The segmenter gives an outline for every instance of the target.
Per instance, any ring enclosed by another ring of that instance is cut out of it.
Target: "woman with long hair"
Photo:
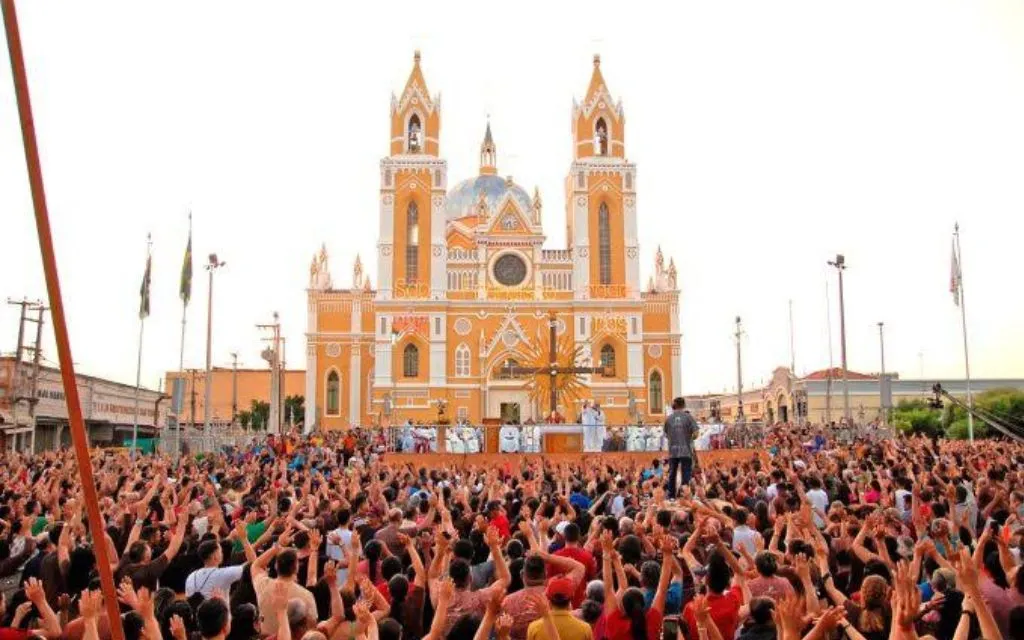
[[[887,580],[879,575],[870,575],[864,578],[860,590],[860,604],[856,603],[846,597],[835,585],[831,575],[825,574],[825,590],[834,603],[846,609],[846,617],[856,630],[867,640],[884,640],[889,637],[892,620],[892,614],[889,602],[890,589]]]
[[[634,587],[626,587],[625,573],[620,559],[615,552],[610,532],[605,532],[602,536],[602,556],[603,570],[602,575],[605,593],[605,635],[608,640],[657,640],[661,634],[661,626],[668,586],[672,573],[668,568],[672,561],[673,547],[671,538],[666,538],[662,545],[662,571],[651,607],[647,610],[643,591]],[[619,593],[614,589],[613,568],[620,585]]]
[[[388,617],[399,622],[404,630],[403,637],[408,640],[418,640],[423,634],[423,611],[425,599],[426,571],[414,542],[406,536],[400,536],[399,541],[403,542],[410,558],[415,575],[411,583],[405,575],[399,574],[392,576],[388,583],[391,600],[391,604]]]

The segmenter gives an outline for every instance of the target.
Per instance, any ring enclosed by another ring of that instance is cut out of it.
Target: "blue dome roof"
[[[524,189],[514,183],[509,183],[505,178],[495,175],[480,175],[459,183],[448,192],[446,203],[446,220],[452,220],[469,215],[473,215],[481,193],[485,194],[487,204],[492,215],[498,203],[505,197],[506,193],[510,193],[524,213],[529,212],[532,207],[532,200]]]

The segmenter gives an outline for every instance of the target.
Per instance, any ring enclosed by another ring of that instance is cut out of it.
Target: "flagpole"
[[[185,343],[187,308],[188,300],[182,298],[183,306],[182,310],[180,343],[179,358],[179,379],[184,381],[184,369],[183,364]],[[181,411],[180,405],[176,410],[175,455],[175,459],[179,459],[181,452],[181,432],[182,428]],[[188,246],[189,260],[191,262],[192,214],[190,210],[188,217],[189,221]]]
[[[152,243],[151,234],[147,234],[147,265],[143,283],[144,291],[146,298],[141,303],[140,313],[136,381],[134,397],[133,431],[131,457],[134,461],[136,454],[138,435],[138,431],[141,376],[141,368],[144,328],[145,319],[148,314],[148,298],[150,294],[149,287],[151,251]]]
[[[969,442],[973,443],[974,438],[973,421],[973,398],[971,388],[971,378],[970,374],[965,302],[962,271],[962,257],[960,245],[959,224],[955,223],[954,234],[956,247],[957,263],[957,282],[961,315],[964,352],[964,357],[968,411],[968,434]]]

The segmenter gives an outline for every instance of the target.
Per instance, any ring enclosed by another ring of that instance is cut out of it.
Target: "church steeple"
[[[576,159],[591,157],[610,157],[625,158],[624,139],[624,113],[621,102],[617,102],[612,98],[601,71],[601,60],[599,54],[593,57],[593,70],[587,91],[581,104],[574,101],[573,116],[573,134]]]
[[[481,145],[480,160],[480,175],[497,175],[496,158],[496,146],[493,139],[489,120],[488,119],[484,139]]]
[[[436,157],[439,153],[440,109],[440,95],[430,97],[420,63],[421,59],[420,52],[416,51],[414,55],[414,64],[401,96],[392,95],[391,110],[392,123],[391,132],[391,155],[410,155],[423,154]]]

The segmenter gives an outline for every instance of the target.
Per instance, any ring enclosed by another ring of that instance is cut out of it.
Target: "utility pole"
[[[215,253],[210,253],[206,267],[209,275],[207,328],[205,395],[204,420],[204,433],[210,433],[211,420],[212,390],[212,317],[213,284],[214,270],[225,266],[226,262],[220,261]]]
[[[19,325],[12,380],[11,393],[12,399],[11,403],[12,417],[15,429],[19,426],[17,416],[19,404],[23,402],[27,402],[29,419],[32,429],[30,437],[30,445],[34,453],[35,439],[35,408],[37,401],[37,393],[40,363],[43,314],[49,309],[38,301],[30,301],[24,298],[20,300],[7,299],[7,304],[20,306]],[[32,383],[27,396],[21,388],[21,367],[24,351],[33,351]],[[27,322],[35,322],[37,326],[34,347],[26,346],[24,342],[25,334],[25,326]],[[28,314],[33,311],[37,312],[37,318],[31,318]],[[15,433],[14,438],[20,437]]]
[[[36,336],[33,351],[32,384],[31,389],[31,398],[29,401],[29,416],[32,427],[31,436],[31,452],[35,454],[36,422],[36,407],[38,400],[37,392],[40,370],[41,350],[42,328],[44,320],[44,312],[49,309],[40,303],[34,307],[37,312],[36,325]],[[27,321],[33,321],[31,318]]]
[[[12,402],[11,400],[12,419],[15,429],[18,429],[17,409],[21,399],[19,395],[20,380],[20,368],[23,346],[27,307],[33,304],[26,299],[16,301],[9,298],[6,302],[10,305],[16,305],[21,306],[17,341],[13,371],[11,390]],[[12,449],[16,451],[18,435],[12,433]]]
[[[232,403],[231,424],[233,428],[236,425],[238,412],[238,394],[237,382],[238,352],[231,352],[232,362]]]
[[[850,402],[849,397],[847,357],[845,327],[844,286],[843,273],[846,268],[844,254],[837,254],[835,261],[829,261],[829,265],[835,267],[838,273],[839,287],[841,356],[844,409],[844,417],[848,425],[851,423]]]
[[[737,399],[738,403],[737,416],[736,422],[743,422],[744,418],[742,388],[742,372],[741,345],[742,329],[740,316],[736,316],[735,320],[736,328],[735,336],[736,342],[737,376]]]
[[[879,321],[878,323],[880,346],[880,407],[884,425],[888,423],[888,409],[884,392],[886,384],[884,340],[884,322]]]
[[[280,383],[281,341],[279,315],[275,310],[272,324],[257,324],[258,329],[271,331],[271,337],[265,337],[261,340],[272,343],[262,351],[261,355],[268,363],[270,367],[270,400],[269,423],[266,429],[268,433],[281,433],[281,410]]]
[[[192,429],[195,429],[196,421],[196,375],[199,371],[193,368],[188,370],[190,377],[190,425]]]

